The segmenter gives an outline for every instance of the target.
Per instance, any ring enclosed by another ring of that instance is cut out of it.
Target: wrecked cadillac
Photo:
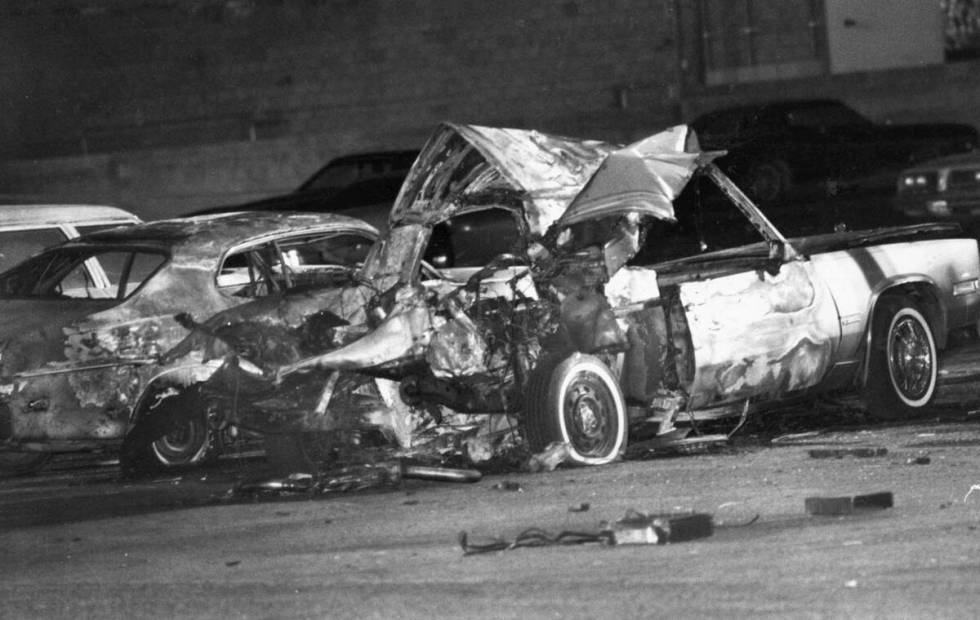
[[[245,304],[195,324],[192,333],[165,357],[221,361],[222,366],[202,385],[228,423],[264,432],[269,458],[298,467],[343,454],[339,446],[359,446],[375,435],[405,451],[460,441],[473,461],[510,441],[525,442],[534,452],[560,441],[574,464],[603,464],[618,458],[634,431],[665,438],[683,435],[699,420],[739,416],[766,406],[835,390],[860,390],[871,412],[880,419],[906,416],[928,405],[936,390],[938,355],[953,330],[974,331],[980,307],[978,244],[949,225],[925,225],[787,239],[711,161],[720,154],[700,151],[693,131],[681,125],[625,147],[522,130],[443,124],[429,140],[407,178],[390,215],[389,228],[372,249],[350,286],[311,290]],[[725,195],[730,212],[705,218],[697,201],[678,201],[683,189],[709,181]],[[448,226],[451,241],[436,267],[424,257],[434,226]]]
[[[350,268],[362,259],[377,237],[376,229],[359,220],[338,215],[253,212],[170,220],[104,230],[75,239],[41,253],[0,274],[0,433],[0,474],[30,472],[54,452],[117,449],[126,434],[139,430],[146,411],[186,407],[194,414],[162,420],[165,425],[153,429],[154,441],[145,445],[147,457],[162,466],[197,464],[215,455],[236,432],[232,426],[218,425],[196,393],[187,390],[207,378],[217,365],[160,364],[160,354],[178,343],[187,332],[179,323],[179,312],[213,313],[261,297],[318,284],[346,283]]]

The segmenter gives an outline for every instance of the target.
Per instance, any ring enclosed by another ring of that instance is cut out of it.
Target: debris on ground
[[[889,492],[880,492],[869,494],[840,497],[807,497],[804,502],[807,514],[824,516],[829,515],[837,516],[851,514],[864,511],[885,509],[893,507],[893,494]]]
[[[493,484],[490,488],[494,490],[508,491],[517,492],[524,492],[524,488],[519,482],[506,480],[504,481]]]
[[[867,458],[878,457],[887,455],[888,451],[885,447],[875,446],[870,447],[825,448],[817,448],[808,450],[809,457],[818,459],[835,458],[840,459],[848,456],[859,458]]]
[[[471,555],[490,552],[510,550],[522,547],[535,547],[594,543],[611,544],[611,533],[602,531],[594,532],[586,532],[564,531],[554,535],[544,530],[537,528],[530,528],[520,533],[514,540],[509,542],[500,539],[496,539],[488,543],[478,544],[469,543],[467,532],[463,531],[458,534],[458,541],[464,555]]]
[[[350,465],[322,472],[315,476],[308,473],[295,473],[283,478],[273,478],[239,483],[233,491],[233,495],[296,494],[307,494],[312,495],[350,492],[383,487],[396,487],[402,479],[417,479],[450,482],[476,482],[483,478],[479,471],[468,469],[458,469],[415,464],[398,459],[376,463]]]
[[[722,434],[712,434],[688,437],[660,436],[632,443],[627,446],[624,457],[628,460],[640,460],[668,456],[688,455],[701,453],[727,446],[730,436]]]
[[[571,446],[566,442],[552,442],[542,451],[529,457],[523,468],[526,472],[535,473],[545,471],[553,471],[560,465],[568,460],[571,455]]]
[[[711,515],[702,513],[662,513],[646,514],[630,509],[624,517],[611,523],[602,521],[596,531],[564,531],[554,534],[540,528],[534,527],[523,530],[512,542],[498,538],[486,543],[475,544],[470,542],[467,532],[463,531],[458,534],[458,542],[464,555],[503,551],[524,547],[536,547],[562,545],[576,545],[594,543],[606,545],[663,544],[687,541],[712,536],[713,528]]]

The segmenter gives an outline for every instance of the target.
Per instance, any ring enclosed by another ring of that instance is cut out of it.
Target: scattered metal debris
[[[529,458],[524,468],[528,472],[535,473],[545,471],[553,471],[561,464],[568,460],[571,454],[571,446],[566,442],[552,442],[541,452],[533,455]]]
[[[980,484],[974,484],[976,485],[972,485],[964,497],[963,501],[965,504],[967,500],[974,490],[975,491],[980,491]]]
[[[805,511],[811,515],[843,515],[870,510],[886,509],[893,507],[893,494],[889,492],[880,492],[870,494],[840,497],[811,497],[805,498]]]
[[[808,453],[811,458],[820,459],[835,458],[840,459],[849,456],[851,457],[864,458],[878,457],[887,455],[888,451],[885,447],[850,447],[848,448],[821,448],[808,450]]]
[[[402,479],[418,479],[451,482],[475,482],[481,479],[482,475],[479,471],[467,469],[456,469],[414,464],[397,459],[378,463],[350,465],[322,472],[315,476],[307,473],[296,473],[283,478],[276,478],[245,482],[237,485],[233,491],[235,495],[283,494],[312,494],[343,493],[387,486],[396,487]]]
[[[535,547],[594,543],[613,544],[610,531],[588,532],[564,531],[554,535],[546,531],[538,528],[530,528],[520,533],[514,540],[509,542],[501,539],[496,539],[489,543],[475,544],[469,542],[467,532],[463,531],[458,534],[458,542],[465,556],[491,552],[510,550],[522,547]]]
[[[512,542],[497,538],[488,543],[470,544],[467,532],[463,531],[458,534],[458,542],[465,555],[511,550],[516,548],[597,543],[605,545],[663,544],[687,541],[706,537],[713,534],[712,515],[700,513],[668,514],[646,514],[630,509],[624,517],[611,523],[602,520],[597,531],[564,531],[554,534],[535,527],[522,531]]]
[[[602,530],[612,533],[612,544],[620,545],[627,544],[661,544],[681,542],[711,536],[713,532],[712,515],[701,513],[675,514],[645,514],[630,509],[623,518],[605,526]]]

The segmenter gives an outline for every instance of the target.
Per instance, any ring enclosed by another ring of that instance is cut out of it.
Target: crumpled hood
[[[682,124],[622,148],[605,143],[572,139],[523,130],[444,124],[428,141],[402,187],[391,216],[392,230],[412,222],[433,223],[450,217],[462,207],[510,199],[519,199],[532,238],[542,236],[547,229],[632,211],[662,219],[674,219],[672,202],[693,176],[698,167],[721,153],[701,153],[694,132]],[[277,371],[278,378],[309,368],[366,369],[417,357],[431,336],[432,324],[423,300],[408,294],[387,318],[367,335],[340,348],[284,366]]]
[[[721,155],[721,152],[701,153],[694,130],[685,125],[679,125],[614,151],[604,159],[583,190],[575,197],[558,222],[558,226],[566,226],[595,218],[613,216],[632,211],[659,219],[674,220],[673,202],[691,179],[697,168]]]

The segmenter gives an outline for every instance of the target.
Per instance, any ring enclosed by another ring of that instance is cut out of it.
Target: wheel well
[[[165,396],[158,401],[156,396],[165,394],[170,391],[174,392],[170,397],[183,395],[192,390],[196,384],[184,384],[171,380],[163,379],[150,383],[142,392],[133,409],[130,421],[131,426],[135,424],[151,410],[164,400],[169,397]]]
[[[883,301],[896,298],[909,297],[918,305],[932,332],[937,350],[945,349],[947,337],[945,309],[935,286],[927,282],[918,281],[895,284],[885,289],[874,299],[872,307],[868,316],[864,345],[862,368],[856,376],[857,384],[861,386],[867,386],[869,365],[872,352],[872,345],[874,318]]]
[[[893,286],[883,291],[876,300],[870,318],[874,317],[883,300],[899,297],[908,297],[914,301],[927,321],[935,339],[937,349],[942,349],[946,347],[947,321],[944,306],[936,289],[932,284],[925,282],[910,282]],[[873,321],[869,321],[869,336]]]

